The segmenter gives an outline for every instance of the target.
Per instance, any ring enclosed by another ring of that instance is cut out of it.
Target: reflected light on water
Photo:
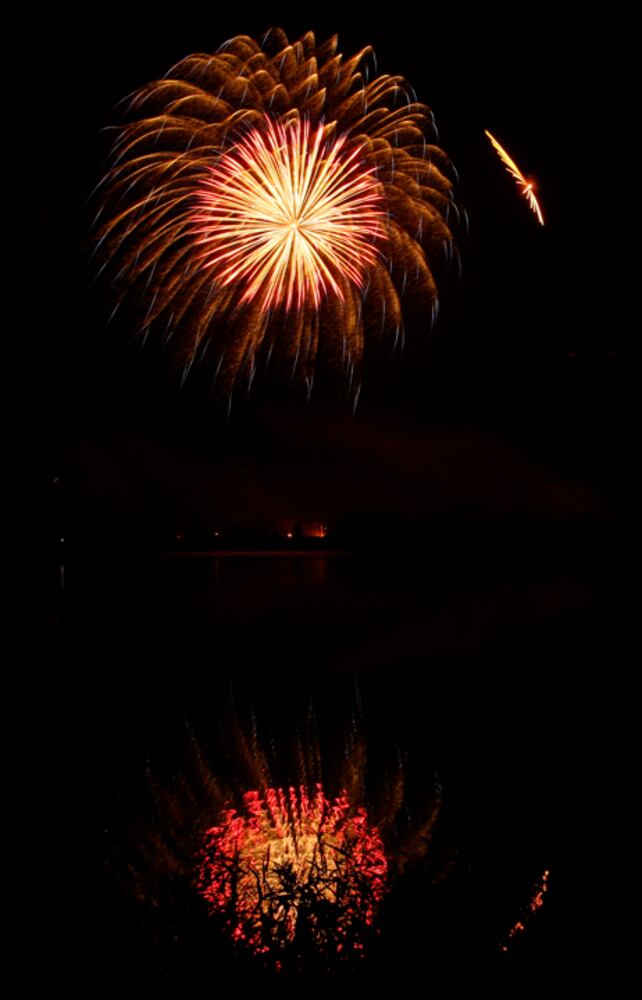
[[[246,792],[242,810],[225,809],[220,822],[206,831],[198,871],[197,887],[214,915],[221,916],[234,942],[258,954],[277,953],[304,940],[320,952],[333,951],[348,961],[364,951],[364,935],[373,926],[386,886],[388,865],[380,832],[370,822],[365,807],[353,808],[347,793],[329,800],[320,783],[311,796],[305,787]]]
[[[536,884],[534,889],[523,919],[518,919],[513,925],[507,935],[507,940],[500,945],[500,950],[505,953],[510,952],[509,943],[526,930],[526,923],[531,915],[540,910],[544,903],[544,896],[548,889],[549,870],[544,870],[543,874]]]

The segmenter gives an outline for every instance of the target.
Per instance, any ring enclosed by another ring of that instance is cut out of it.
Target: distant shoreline
[[[300,548],[292,549],[284,548],[258,549],[197,549],[193,550],[165,549],[160,551],[160,556],[201,557],[232,558],[265,556],[269,557],[284,556],[337,556],[354,554],[355,550],[351,549]]]

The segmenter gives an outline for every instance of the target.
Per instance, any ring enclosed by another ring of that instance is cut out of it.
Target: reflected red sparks
[[[545,870],[542,876],[541,883],[537,886],[529,905],[529,910],[534,913],[543,906],[544,896],[547,890],[547,884],[549,875],[549,871]]]
[[[219,824],[206,831],[197,873],[198,890],[207,902],[211,914],[221,917],[234,942],[260,955],[282,950],[304,941],[324,953],[354,958],[364,951],[364,938],[375,923],[377,911],[386,888],[388,865],[382,839],[376,827],[371,825],[365,808],[352,806],[346,793],[330,800],[320,784],[311,796],[305,788],[268,788],[264,794],[254,790],[246,793],[242,810],[225,809]]]
[[[543,906],[545,893],[547,892],[548,886],[549,871],[545,869],[541,878],[536,885],[529,903],[527,913],[523,920],[517,920],[508,933],[508,941],[512,940],[526,929],[526,925],[524,921],[528,918],[528,915],[536,913]],[[500,947],[501,951],[505,952],[509,951],[508,943],[503,943]]]

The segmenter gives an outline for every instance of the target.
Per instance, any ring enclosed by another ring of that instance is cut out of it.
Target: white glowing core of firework
[[[312,132],[309,121],[296,118],[281,125],[266,118],[265,128],[254,128],[219,159],[205,174],[192,221],[203,267],[212,269],[214,280],[221,285],[239,285],[241,303],[258,300],[264,312],[276,306],[300,310],[312,300],[317,308],[324,296],[333,294],[343,301],[345,280],[363,288],[368,268],[376,262],[380,254],[376,245],[384,236],[383,194],[373,168],[364,165],[361,146],[346,152],[346,137],[327,138],[322,124]]]

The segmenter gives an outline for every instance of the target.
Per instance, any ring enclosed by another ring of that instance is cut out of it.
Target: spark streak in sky
[[[534,192],[535,188],[535,182],[530,178],[525,177],[515,162],[501,145],[489,131],[485,129],[485,133],[504,164],[508,172],[513,176],[532,210],[536,215],[541,225],[544,225],[543,215],[539,204]]]

